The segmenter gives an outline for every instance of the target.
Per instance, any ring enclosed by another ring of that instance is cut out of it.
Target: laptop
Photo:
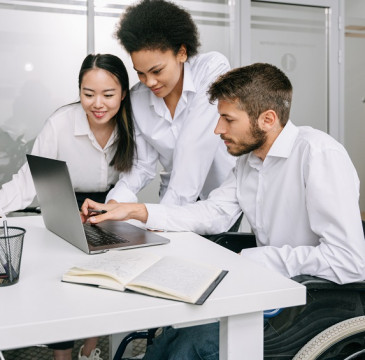
[[[86,253],[91,254],[104,252],[109,250],[126,249],[155,245],[167,244],[169,240],[152,232],[140,228],[131,224],[121,221],[106,221],[96,225],[92,225],[89,223],[83,224],[81,220],[79,209],[66,162],[58,160],[27,154],[27,158],[34,183],[43,218],[46,228],[57,235]]]

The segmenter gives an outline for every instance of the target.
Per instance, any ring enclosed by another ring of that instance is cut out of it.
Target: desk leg
[[[225,359],[229,360],[238,359],[263,359],[263,313],[261,312],[251,313],[221,318],[220,323],[220,359]]]

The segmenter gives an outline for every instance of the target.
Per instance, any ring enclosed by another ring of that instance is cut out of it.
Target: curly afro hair
[[[115,35],[125,49],[130,53],[144,49],[153,50],[157,49],[162,51],[171,50],[177,55],[181,45],[185,45],[188,57],[196,55],[200,46],[198,30],[190,14],[184,9],[171,2],[163,0],[143,0],[138,3],[127,8],[120,20]]]

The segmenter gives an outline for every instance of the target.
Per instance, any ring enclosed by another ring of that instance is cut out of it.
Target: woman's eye
[[[114,96],[114,94],[106,94],[105,96],[106,98],[110,98]]]
[[[157,74],[156,75],[160,73],[162,69],[158,70],[154,70],[153,73],[153,74]]]
[[[85,97],[91,98],[92,96],[92,94],[84,94]]]

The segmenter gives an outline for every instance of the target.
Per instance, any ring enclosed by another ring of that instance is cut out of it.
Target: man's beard
[[[251,130],[250,128],[252,139],[250,142],[246,142],[242,141],[232,144],[236,145],[236,150],[230,149],[227,146],[227,151],[232,155],[237,157],[251,152],[258,149],[263,146],[267,139],[267,135],[265,131],[261,130],[258,125],[257,122],[256,122],[251,125]]]

